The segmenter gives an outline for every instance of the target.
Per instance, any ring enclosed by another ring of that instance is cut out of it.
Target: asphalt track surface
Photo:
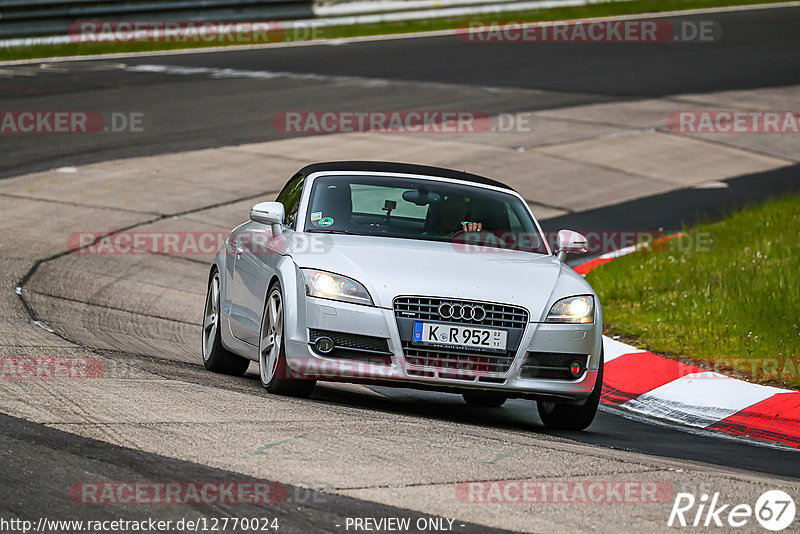
[[[690,17],[717,20],[724,29],[724,40],[701,45],[538,45],[498,44],[472,46],[450,36],[302,47],[123,59],[126,66],[153,64],[248,71],[307,73],[329,77],[349,77],[346,83],[278,76],[267,94],[260,80],[240,77],[215,78],[206,74],[172,75],[136,72],[108,65],[114,61],[85,62],[0,84],[2,109],[70,109],[118,109],[139,110],[159,119],[145,134],[134,136],[62,137],[55,143],[43,143],[35,136],[4,137],[0,175],[6,177],[62,165],[275,139],[279,135],[265,125],[277,111],[296,109],[352,109],[423,109],[449,103],[462,109],[471,105],[490,113],[556,108],[575,104],[719,90],[780,86],[800,83],[800,42],[795,31],[800,24],[800,9],[773,9]],[[314,398],[370,410],[405,413],[435,421],[448,420],[501,429],[527,429],[584,443],[800,479],[797,452],[687,431],[681,428],[627,419],[614,410],[602,410],[589,430],[580,434],[543,431],[530,403],[510,401],[504,409],[455,413],[450,408],[453,396],[377,387],[389,400],[378,400],[321,388]],[[55,511],[70,510],[62,487],[88,471],[114,481],[143,477],[166,478],[177,472],[183,479],[230,480],[232,475],[202,466],[98,442],[1,415],[4,483],[0,491],[0,510],[22,515],[39,514],[38,503],[51,502]],[[705,191],[685,198],[680,191],[550,220],[547,227],[590,227],[598,221],[613,229],[679,228],[682,223],[715,217],[732,207],[798,188],[795,167],[729,181],[729,189]],[[398,514],[397,510],[369,502],[327,495],[322,501],[274,510],[279,515],[293,508],[287,531],[334,531],[332,517]],[[359,77],[386,80],[385,92],[365,100]],[[89,510],[92,518],[118,515],[116,510]],[[213,384],[217,376],[209,374],[199,379]],[[403,87],[410,82],[416,83],[413,94]],[[176,516],[187,516],[186,510],[175,510]]]
[[[75,506],[65,490],[77,481],[86,479],[87,475],[100,473],[115,480],[182,480],[201,483],[246,483],[258,480],[193,463],[168,458],[85,438],[0,414],[0,444],[4,457],[3,484],[0,488],[0,514],[4,517],[27,517],[33,515],[32,505],[40,507],[36,514],[46,513],[49,519],[91,520],[96,521],[122,519],[132,521],[150,516],[163,520],[197,519],[203,517],[254,517],[266,518],[264,505],[190,504],[167,507],[155,504],[132,508],[123,506],[99,507]],[[413,523],[427,515],[342,496],[326,494],[286,485],[284,501],[269,505],[268,519],[277,519],[280,532],[341,532],[342,517],[409,517]],[[485,526],[459,522],[459,531],[467,533],[505,532]],[[31,488],[36,488],[36,495],[31,494]]]
[[[722,28],[722,39],[706,43],[534,43],[466,43],[453,36],[326,45],[135,58],[49,66],[46,74],[0,79],[0,99],[5,109],[76,109],[141,111],[153,119],[145,133],[94,136],[89,140],[67,135],[45,148],[31,135],[4,139],[0,177],[56,167],[112,159],[276,139],[284,136],[271,127],[272,117],[281,111],[312,109],[338,110],[441,109],[443,105],[492,113],[542,110],[577,104],[724,90],[792,85],[800,81],[797,65],[800,50],[796,29],[800,23],[800,8],[773,9],[677,17],[672,22],[715,20]],[[162,74],[113,69],[119,62],[129,66],[152,64],[189,68],[232,69],[239,72],[298,73],[328,77],[320,79],[276,77],[266,92],[262,80],[216,72],[166,76]],[[388,82],[381,92],[369,91],[370,83],[359,83],[358,78]],[[339,83],[329,77],[350,77]]]

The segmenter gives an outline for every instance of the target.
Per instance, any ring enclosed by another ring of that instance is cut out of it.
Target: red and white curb
[[[620,408],[636,413],[699,428],[800,448],[800,392],[750,383],[660,356],[603,336],[605,358],[604,379],[601,400],[603,404]],[[584,274],[616,257],[635,252],[637,247],[628,247],[599,257],[575,267],[576,272]]]
[[[600,400],[605,404],[629,410],[636,413],[668,420],[686,425],[800,448],[800,392],[754,384],[665,358],[604,336],[605,362],[603,392]]]

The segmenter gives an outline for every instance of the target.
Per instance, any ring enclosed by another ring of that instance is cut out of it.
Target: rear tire
[[[202,353],[204,366],[210,371],[238,376],[242,376],[248,368],[250,361],[229,351],[222,346],[221,342],[220,285],[220,276],[218,271],[214,268],[209,284],[204,311],[202,338]]]
[[[550,429],[567,430],[583,430],[590,426],[594,419],[597,411],[602,390],[604,361],[604,356],[602,352],[599,367],[597,381],[591,394],[583,405],[575,405],[543,401],[537,401],[537,406],[540,417],[545,426]]]
[[[506,396],[489,393],[477,392],[466,392],[461,394],[465,401],[469,406],[476,407],[485,407],[496,408],[502,406],[507,400]]]
[[[291,377],[291,371],[286,362],[284,329],[284,312],[283,297],[280,283],[276,280],[269,288],[263,314],[259,338],[259,374],[262,385],[269,393],[287,396],[300,397],[309,397],[314,389],[317,380],[304,380]]]

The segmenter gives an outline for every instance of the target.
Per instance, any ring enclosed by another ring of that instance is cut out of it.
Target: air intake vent
[[[325,330],[309,329],[309,342],[312,346],[321,337],[327,337],[333,340],[335,347],[331,352],[322,355],[326,357],[336,358],[351,359],[362,361],[369,361],[390,364],[392,354],[389,350],[387,339],[378,337],[359,335]]]
[[[588,355],[535,352],[528,352],[519,374],[520,378],[574,380],[578,378],[570,370],[572,363],[578,361],[581,365],[584,372],[588,362]]]

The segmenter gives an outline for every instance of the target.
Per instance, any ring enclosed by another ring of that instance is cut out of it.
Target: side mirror
[[[556,250],[558,259],[563,262],[565,260],[567,253],[584,253],[588,251],[587,244],[587,240],[585,236],[577,232],[571,230],[561,229],[557,235],[557,246]]]
[[[282,227],[285,213],[283,204],[279,202],[262,202],[254,206],[250,212],[250,219],[253,221],[271,225],[273,237],[282,233]]]

